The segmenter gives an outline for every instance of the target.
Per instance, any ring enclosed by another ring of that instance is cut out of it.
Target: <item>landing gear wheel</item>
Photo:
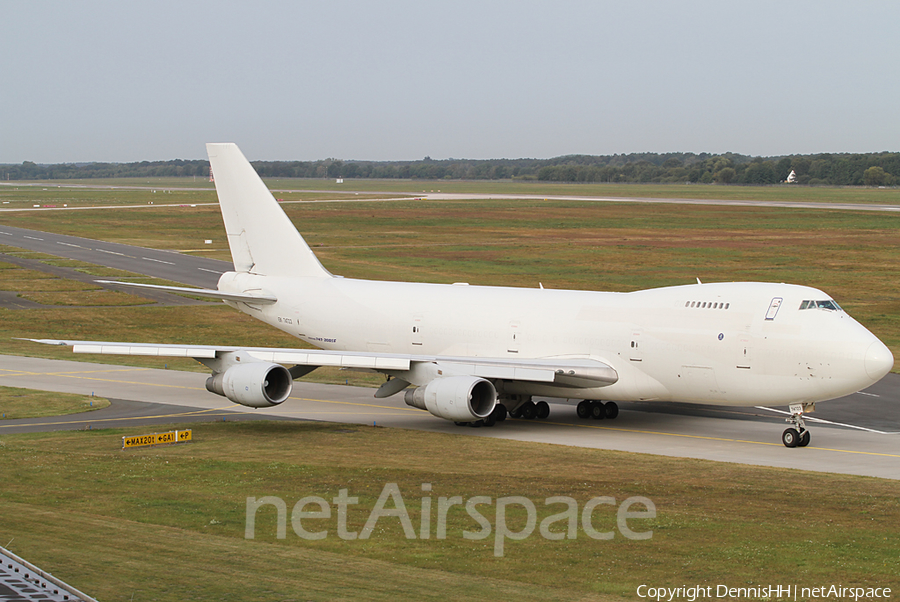
[[[521,417],[521,410],[522,409],[518,408],[517,409],[509,412],[509,416],[512,418],[517,419]]]
[[[800,447],[806,447],[810,442],[811,437],[809,432],[810,431],[806,430],[801,433],[797,446]]]
[[[484,426],[484,420],[475,420],[477,421],[470,422],[469,421],[468,426],[476,428],[479,427]]]
[[[453,423],[456,425],[454,426],[461,427],[469,426],[469,423],[467,422],[463,422],[457,421]]]
[[[790,448],[797,447],[800,439],[800,434],[796,429],[792,428],[787,428],[783,433],[782,437],[782,441],[785,446]]]
[[[491,414],[497,422],[501,422],[506,420],[507,416],[507,409],[505,405],[501,404],[497,404]]]
[[[605,405],[605,417],[608,419],[615,419],[618,415],[619,409],[616,403],[612,402],[607,402]]]
[[[526,419],[531,420],[535,418],[537,413],[537,409],[534,403],[530,401],[523,403],[520,409],[521,416]]]
[[[584,419],[590,418],[591,414],[591,402],[588,400],[582,400],[577,406],[576,412],[579,419]]]
[[[497,420],[493,413],[493,411],[491,414],[486,417],[482,420],[484,426],[487,427],[492,427],[496,424]]]
[[[549,417],[550,413],[550,408],[548,403],[544,401],[541,401],[536,404],[536,417],[539,419],[545,419]]]
[[[591,413],[591,417],[596,420],[600,420],[604,419],[606,415],[605,404],[599,401],[592,401],[590,408]]]

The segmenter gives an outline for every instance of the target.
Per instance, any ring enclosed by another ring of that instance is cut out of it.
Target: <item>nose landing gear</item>
[[[782,441],[785,446],[790,448],[797,447],[804,447],[809,444],[811,437],[809,431],[806,429],[803,417],[804,412],[808,413],[815,410],[815,403],[804,403],[802,404],[791,404],[789,408],[791,412],[791,417],[784,419],[795,426],[785,430],[782,435]]]

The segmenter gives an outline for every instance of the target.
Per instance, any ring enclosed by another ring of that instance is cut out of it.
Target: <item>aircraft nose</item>
[[[893,368],[894,360],[892,353],[881,341],[876,340],[868,348],[865,357],[865,368],[868,375],[873,381],[878,381],[888,373]]]

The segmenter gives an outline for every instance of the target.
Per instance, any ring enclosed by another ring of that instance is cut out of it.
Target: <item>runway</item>
[[[508,420],[492,428],[461,427],[405,405],[401,394],[385,399],[374,399],[374,389],[296,382],[292,396],[278,407],[256,410],[236,405],[205,390],[206,374],[0,355],[0,385],[101,396],[118,400],[158,404],[144,411],[138,407],[123,415],[105,415],[101,411],[50,419],[27,419],[0,422],[0,436],[16,432],[116,427],[132,424],[167,423],[195,420],[230,420],[241,414],[267,418],[312,420],[359,424],[535,442],[794,469],[900,479],[900,418],[897,401],[874,397],[887,420],[878,426],[894,429],[895,434],[831,425],[810,425],[813,440],[808,448],[786,449],[779,440],[785,423],[763,410],[720,408],[691,413],[687,407],[674,414],[664,406],[655,409],[622,403],[619,418],[608,421],[583,421],[576,418],[574,404],[551,401],[551,416],[547,421]],[[828,403],[835,408],[856,404],[861,393]],[[899,375],[889,375],[884,387],[895,392],[900,384]]]

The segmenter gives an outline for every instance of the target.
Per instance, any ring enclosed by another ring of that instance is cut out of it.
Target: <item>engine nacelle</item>
[[[423,386],[405,392],[405,401],[407,405],[426,410],[436,416],[452,421],[469,422],[484,418],[491,414],[497,402],[497,393],[492,383],[482,378],[471,376],[453,376],[435,379]]]
[[[286,400],[292,391],[292,377],[287,369],[280,365],[266,362],[251,362],[244,364],[231,366],[227,370],[209,377],[206,382],[206,388],[211,392],[224,396],[234,403],[250,407],[258,408],[275,406]]]

